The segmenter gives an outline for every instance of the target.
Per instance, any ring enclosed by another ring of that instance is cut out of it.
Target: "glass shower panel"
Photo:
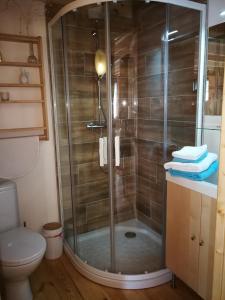
[[[168,102],[168,155],[167,159],[170,160],[172,150],[179,148],[186,145],[195,145],[197,103],[198,81],[198,59],[199,45],[200,23],[200,12],[189,8],[180,7],[173,5],[168,5],[168,22],[169,26],[168,31]]]
[[[60,186],[59,193],[60,191],[61,205],[63,210],[64,222],[64,236],[70,247],[74,248],[74,238],[73,215],[72,201],[71,190],[71,178],[72,180],[70,169],[69,141],[68,134],[68,125],[66,103],[65,79],[64,66],[64,58],[62,38],[62,24],[60,19],[52,28],[51,34],[52,36],[51,42],[52,41],[51,49],[52,53],[52,58],[54,62],[53,70],[54,74],[51,75],[54,77],[55,84],[53,88],[54,96],[54,111],[56,130],[57,145],[58,165],[58,179]]]
[[[166,20],[166,4],[146,3],[144,1],[133,0],[109,4],[110,14],[110,23],[112,62],[113,129],[115,153],[114,166],[114,212],[115,234],[115,271],[127,274],[140,274],[157,271],[164,267],[164,238],[163,231],[164,199],[163,186],[164,174],[162,166],[163,160],[163,130],[164,126],[163,101],[163,87],[164,73],[163,62],[164,44],[162,38],[165,32]]]
[[[165,241],[166,185],[163,163],[170,159],[172,150],[195,143],[198,88],[198,68],[200,21],[199,11],[154,1],[132,0],[122,1],[111,1],[80,7],[66,14],[50,28],[55,122],[56,129],[59,189],[64,218],[65,239],[76,255],[83,261],[99,270],[132,275],[148,273],[165,269]]]
[[[107,119],[108,111],[106,101],[106,75],[105,32],[105,14],[104,5],[99,5],[95,4],[79,8],[75,11],[68,13],[63,17],[64,31],[64,38],[66,42],[65,53],[67,63],[68,89],[70,105],[70,113],[71,127],[72,161],[74,173],[72,178],[74,185],[74,196],[73,200],[74,208],[74,216],[76,227],[75,231],[76,237],[76,254],[90,265],[101,270],[110,270],[110,244],[109,213],[109,199],[108,178],[107,155]]]

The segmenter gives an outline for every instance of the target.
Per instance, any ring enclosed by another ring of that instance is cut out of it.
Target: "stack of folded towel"
[[[177,176],[187,178],[193,180],[199,181],[204,180],[210,176],[218,170],[218,158],[217,154],[209,153],[207,149],[207,144],[199,147],[193,147],[187,146],[178,151],[173,151],[172,156],[174,157],[172,161],[164,164],[164,168],[173,176]]]

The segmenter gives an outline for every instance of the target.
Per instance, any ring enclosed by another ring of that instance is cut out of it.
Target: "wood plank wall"
[[[224,77],[223,99],[222,110],[222,124],[221,133],[220,156],[220,162],[219,175],[217,208],[216,233],[215,247],[214,260],[213,293],[212,300],[225,300],[225,75]]]
[[[164,134],[163,130],[164,122],[164,102],[163,104],[164,86],[164,46],[162,38],[165,30],[166,8],[165,4],[151,4],[149,7],[139,8],[137,21],[138,31],[138,100],[137,133],[137,207],[139,217],[160,233],[162,229],[163,221],[163,185],[165,173],[163,167],[164,162],[163,151],[163,144]],[[175,29],[179,32],[173,37],[184,36],[186,38],[180,38],[169,42],[168,107],[168,131],[168,148],[167,159],[171,159],[171,152],[180,147],[186,145],[194,145],[195,141],[195,126],[196,104],[197,94],[193,90],[193,82],[197,77],[195,68],[196,44],[198,38],[199,18],[198,14],[192,10],[179,7],[170,6],[169,11],[170,25],[171,31]]]

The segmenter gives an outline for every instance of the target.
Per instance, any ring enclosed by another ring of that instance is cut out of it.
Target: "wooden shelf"
[[[0,104],[26,104],[39,103],[43,103],[46,101],[42,100],[11,100],[7,101],[0,101]]]
[[[27,67],[40,68],[41,66],[41,64],[37,63],[38,64],[34,64],[25,62],[2,62],[1,61],[0,66],[4,66],[19,67]]]
[[[21,35],[14,35],[1,33],[0,36],[0,41],[15,42],[25,43],[29,43],[38,44],[40,40],[40,37],[25,36]]]
[[[48,128],[44,127],[27,127],[25,128],[14,128],[4,129],[0,129],[0,133],[5,132],[13,132],[26,131],[30,131],[41,130],[45,130]]]
[[[13,83],[0,83],[0,87],[12,87],[27,88],[38,88],[43,86],[43,84],[23,84],[17,83],[19,84]]]
[[[32,122],[30,125],[31,127],[19,128],[0,129],[1,134],[0,138],[7,138],[20,137],[32,135],[38,135],[40,140],[48,140],[49,136],[48,131],[47,109],[46,105],[45,86],[44,70],[43,61],[43,53],[42,38],[39,36],[35,37],[31,36],[14,35],[8,34],[4,34],[0,33],[0,40],[8,43],[9,48],[17,48],[16,43],[23,43],[27,44],[27,51],[23,59],[24,61],[19,62],[15,56],[13,61],[7,61],[7,52],[6,55],[6,61],[0,62],[0,67],[12,67],[16,68],[18,67],[37,68],[37,72],[39,77],[37,83],[31,83],[27,84],[3,82],[0,83],[0,88],[37,88],[37,90],[32,90],[35,94],[32,96],[28,96],[29,90],[21,89],[21,96],[17,95],[17,99],[6,101],[0,101],[1,109],[5,111],[9,115],[7,120],[11,120],[10,109],[6,105],[18,104],[23,105],[20,107],[16,106],[12,109],[14,114],[15,114],[18,108],[23,117],[23,113],[26,114],[26,105],[34,103],[41,105],[34,106],[34,114],[39,114],[42,120],[43,127],[32,127]],[[29,44],[35,44],[36,50],[37,50],[35,54],[39,63],[33,64],[26,62],[26,59],[29,55]],[[10,127],[11,122],[4,123],[3,121],[2,124],[6,125],[1,127]],[[42,100],[31,100],[33,98],[39,98]],[[2,74],[5,69],[1,68]],[[23,123],[22,125],[20,122],[21,126],[27,126]],[[30,99],[30,100],[23,99],[23,97]],[[3,73],[2,76],[1,78],[4,78]],[[24,95],[26,92],[26,97]]]

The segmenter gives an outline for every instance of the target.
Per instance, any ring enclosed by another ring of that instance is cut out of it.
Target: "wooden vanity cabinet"
[[[166,238],[166,265],[174,274],[182,280],[200,295],[204,299],[211,300],[213,264],[214,243],[215,235],[216,200],[202,194],[168,181],[167,188],[167,205]]]

